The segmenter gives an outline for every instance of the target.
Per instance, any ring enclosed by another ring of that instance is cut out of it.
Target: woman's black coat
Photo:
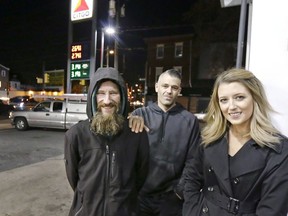
[[[187,165],[186,170],[186,181],[184,195],[185,201],[183,211],[183,216],[226,216],[230,215],[255,216],[287,216],[288,206],[288,142],[287,138],[283,138],[280,144],[274,149],[266,147],[261,147],[252,140],[249,141],[234,155],[231,161],[228,156],[228,144],[225,136],[217,142],[206,147],[202,145],[199,147],[195,156]]]

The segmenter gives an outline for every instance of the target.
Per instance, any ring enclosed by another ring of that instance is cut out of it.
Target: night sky
[[[35,76],[42,76],[43,67],[46,70],[62,69],[66,70],[67,64],[69,4],[69,0],[51,0],[47,1],[23,0],[0,0],[0,25],[1,29],[0,40],[0,63],[6,67],[10,68],[10,80],[13,75],[17,75],[18,79],[25,84],[34,84],[36,81]],[[132,62],[138,60],[143,63],[145,56],[145,45],[142,38],[148,35],[151,27],[167,26],[171,25],[182,24],[183,17],[183,13],[188,10],[193,1],[189,0],[127,0],[126,3],[126,17],[120,19],[120,28],[127,33],[121,34],[122,45],[131,50],[138,50],[138,53],[131,54]],[[98,28],[107,23],[107,13],[106,15],[107,0],[98,0]],[[143,75],[145,68],[136,69],[131,65],[133,71],[138,71],[132,74],[125,74],[127,80],[133,82]],[[87,39],[91,33],[87,33]],[[80,33],[85,34],[85,30]]]
[[[67,48],[69,9],[69,0],[51,0],[47,1],[23,0],[0,0],[0,25],[1,29],[0,40],[0,63],[6,67],[10,68],[10,80],[15,73],[20,81],[26,84],[34,84],[36,81],[35,76],[42,76],[42,70],[66,69],[67,65]],[[147,29],[145,33],[149,32],[149,27],[154,26],[174,25],[182,21],[182,13],[187,10],[193,1],[189,0],[168,0],[164,1],[160,0],[128,0],[126,3],[126,17],[120,19],[120,28],[127,30],[132,29]],[[131,31],[121,36],[122,42],[127,48],[139,49],[143,46],[143,30]],[[107,0],[98,0],[99,8],[98,26],[104,25],[107,21],[107,14],[105,13],[107,5]],[[128,75],[131,81],[142,75],[145,69],[139,69],[139,75],[132,74]],[[144,54],[140,52],[138,58],[143,58]],[[88,39],[90,36],[89,30],[87,31]],[[80,33],[86,34],[85,30]]]
[[[21,1],[13,0],[2,0],[0,3],[0,24],[1,28],[0,41],[0,64],[10,68],[10,74],[17,74],[18,79],[20,79],[22,83],[31,84],[35,83],[35,76],[41,76],[42,66],[46,64],[46,69],[59,69],[66,68],[67,42],[68,3],[64,1],[51,0],[43,2],[44,1],[25,0]]]

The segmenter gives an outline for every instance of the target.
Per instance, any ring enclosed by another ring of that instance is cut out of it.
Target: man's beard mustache
[[[107,106],[110,106],[115,107],[115,110],[113,114],[104,116],[101,111],[101,107],[106,106],[102,103],[100,103],[97,108],[98,110],[95,116],[93,117],[91,125],[91,129],[96,133],[105,136],[113,136],[117,134],[122,130],[124,121],[124,117],[116,112],[119,110],[117,105],[116,103],[112,103]]]

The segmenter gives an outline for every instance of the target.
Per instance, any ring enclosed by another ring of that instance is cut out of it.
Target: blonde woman
[[[232,69],[219,74],[215,82],[213,91],[205,119],[206,124],[202,132],[202,142],[194,158],[189,161],[186,170],[186,183],[184,193],[184,201],[183,216],[198,216],[202,215],[217,216],[235,215],[258,216],[286,216],[288,211],[288,141],[272,124],[268,114],[273,111],[267,100],[262,84],[251,72],[243,69]]]

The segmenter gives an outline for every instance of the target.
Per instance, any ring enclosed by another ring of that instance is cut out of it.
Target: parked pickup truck
[[[87,119],[86,110],[86,106],[87,102],[76,101],[60,100],[46,100],[41,102],[36,105],[31,110],[25,111],[12,111],[9,116],[12,125],[14,125],[17,130],[22,131],[26,130],[30,127],[52,128],[59,129],[68,129],[72,126],[80,121]]]

